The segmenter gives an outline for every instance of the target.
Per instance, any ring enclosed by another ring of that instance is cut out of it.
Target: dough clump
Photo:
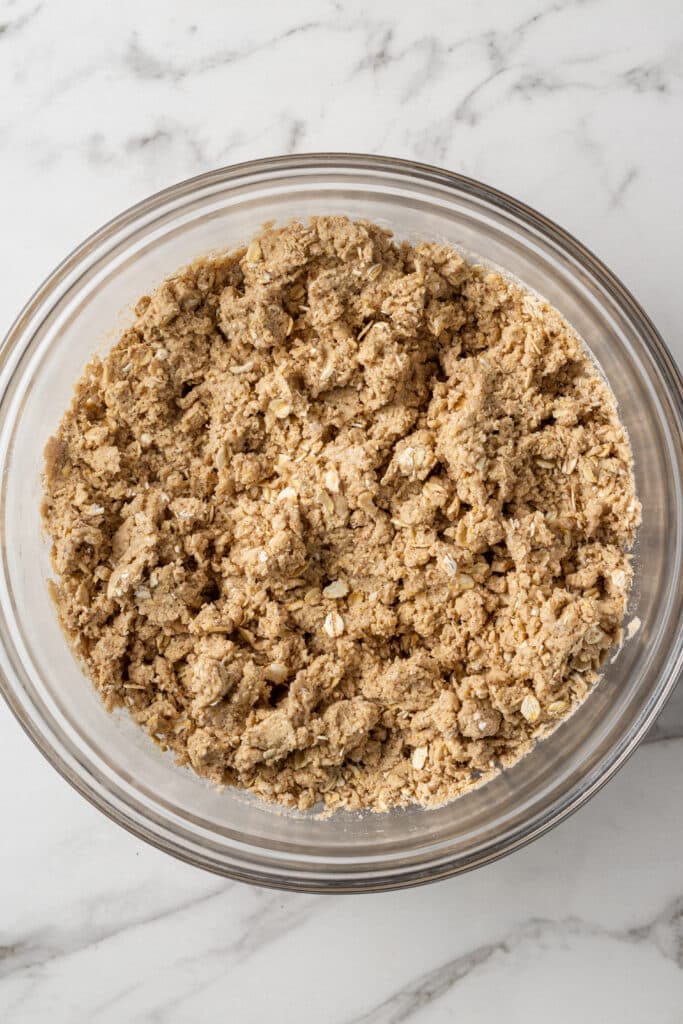
[[[108,708],[122,706],[182,763],[216,783],[234,785],[286,806],[384,810],[403,804],[441,805],[515,762],[585,698],[611,645],[619,642],[632,575],[629,553],[640,518],[629,445],[610,391],[567,321],[542,299],[441,244],[396,244],[388,231],[368,222],[329,216],[265,229],[245,250],[198,260],[137,302],[136,319],[105,360],[92,360],[46,453],[44,521],[53,543],[54,595],[62,624]]]

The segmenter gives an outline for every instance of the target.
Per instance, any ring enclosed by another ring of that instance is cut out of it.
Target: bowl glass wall
[[[617,769],[651,724],[673,686],[681,665],[681,470],[682,462],[681,384],[671,358],[646,316],[619,282],[576,241],[532,210],[477,183],[437,169],[381,158],[323,155],[274,159],[220,170],[181,184],[143,202],[97,232],[52,274],[20,315],[0,350],[0,522],[3,530],[0,575],[0,684],[15,714],[46,756],[85,796],[122,825],[169,852],[218,873],[286,888],[325,891],[371,890],[413,884],[460,871],[500,856],[539,834],[577,807]],[[437,810],[410,808],[381,815],[339,812],[327,820],[266,805],[232,789],[218,792],[162,754],[124,714],[108,715],[71,653],[58,624],[46,583],[50,576],[49,547],[40,525],[42,451],[70,400],[74,384],[93,353],[105,353],[133,318],[132,303],[194,257],[244,243],[266,221],[330,213],[367,218],[391,228],[398,239],[443,241],[515,276],[554,304],[581,334],[611,384],[632,443],[643,518],[636,554],[636,581],[628,616],[641,619],[641,627],[605,671],[603,680],[575,715],[517,765],[487,785]]]

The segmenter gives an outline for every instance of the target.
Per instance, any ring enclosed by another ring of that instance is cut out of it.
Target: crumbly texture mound
[[[44,521],[53,541],[54,593],[62,623],[108,707],[122,706],[182,763],[218,784],[232,784],[288,806],[384,810],[405,803],[440,804],[479,784],[521,756],[586,696],[609,647],[618,641],[632,575],[628,553],[639,521],[629,445],[608,389],[568,323],[543,300],[439,244],[395,245],[389,232],[371,223],[332,216],[265,230],[245,251],[199,260],[137,303],[137,319],[105,360],[92,361],[46,454]]]

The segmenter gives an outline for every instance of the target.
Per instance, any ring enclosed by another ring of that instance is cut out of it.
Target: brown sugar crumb
[[[440,244],[395,245],[389,232],[371,223],[332,216],[263,231],[244,251],[197,261],[138,302],[135,321],[106,359],[91,362],[46,453],[44,521],[52,538],[56,601],[62,623],[108,707],[122,706],[180,761],[216,783],[235,785],[287,806],[384,810],[412,802],[428,806],[449,801],[514,762],[586,697],[610,646],[619,640],[632,574],[629,553],[640,517],[629,445],[611,393],[568,323],[545,301]]]

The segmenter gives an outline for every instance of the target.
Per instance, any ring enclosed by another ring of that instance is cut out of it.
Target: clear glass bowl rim
[[[226,166],[190,178],[155,193],[112,218],[77,246],[48,276],[23,307],[0,345],[0,373],[6,385],[0,394],[1,410],[14,369],[40,322],[81,275],[97,263],[100,248],[134,225],[143,225],[155,213],[206,189],[254,180],[285,179],[292,174],[317,172],[371,173],[377,180],[383,174],[410,179],[413,184],[436,185],[487,204],[500,212],[510,214],[578,263],[609,296],[637,329],[664,382],[677,429],[679,449],[683,441],[683,379],[659,332],[632,294],[598,258],[571,234],[532,208],[505,193],[466,176],[431,165],[403,159],[363,154],[329,152],[270,157]],[[55,733],[45,732],[45,723],[35,721],[17,680],[0,670],[0,692],[23,729],[47,760],[90,803],[126,830],[161,850],[198,867],[239,880],[291,891],[328,892],[382,891],[415,885],[461,873],[495,860],[533,841],[580,808],[622,767],[648,731],[674,689],[683,668],[683,642],[673,638],[671,655],[640,719],[603,761],[600,773],[591,779],[580,778],[561,802],[550,808],[540,821],[501,842],[493,842],[475,855],[393,873],[370,869],[368,875],[354,880],[348,877],[320,876],[313,867],[309,878],[305,872],[294,877],[279,872],[276,861],[264,871],[262,865],[217,864],[194,850],[157,833],[143,812],[109,798],[106,779],[89,779],[77,770],[78,760]]]

